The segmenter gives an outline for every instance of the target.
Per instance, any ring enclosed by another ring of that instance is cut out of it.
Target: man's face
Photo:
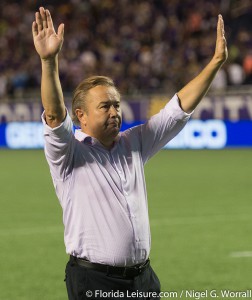
[[[86,100],[86,110],[83,115],[80,119],[82,131],[91,136],[97,138],[100,142],[106,146],[112,145],[119,132],[121,125],[122,118],[121,115],[120,101],[120,97],[118,93],[115,88],[111,87],[103,86],[99,85],[89,90]]]

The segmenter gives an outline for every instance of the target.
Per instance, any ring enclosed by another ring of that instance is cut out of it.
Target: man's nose
[[[113,116],[117,116],[118,114],[118,112],[114,106],[115,105],[111,105],[110,108],[110,115]]]

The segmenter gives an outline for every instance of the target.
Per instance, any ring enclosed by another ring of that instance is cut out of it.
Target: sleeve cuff
[[[173,117],[175,120],[188,121],[191,116],[194,112],[193,110],[191,113],[187,113],[183,111],[180,105],[178,97],[176,93],[168,103],[167,106],[172,111],[173,115]]]
[[[41,116],[42,122],[44,126],[44,132],[50,134],[60,135],[61,132],[65,132],[66,130],[68,131],[70,127],[72,131],[73,126],[72,121],[69,114],[68,110],[66,108],[66,116],[65,118],[59,126],[52,128],[46,123],[45,116],[45,112],[44,110]]]

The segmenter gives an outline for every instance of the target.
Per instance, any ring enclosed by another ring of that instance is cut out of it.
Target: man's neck
[[[118,137],[117,135],[115,138],[107,139],[106,140],[95,136],[91,134],[85,130],[84,131],[82,127],[81,130],[81,131],[90,136],[93,138],[97,139],[103,147],[107,149],[107,150],[111,150],[113,147]]]

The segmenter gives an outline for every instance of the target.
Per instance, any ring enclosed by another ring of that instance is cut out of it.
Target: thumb
[[[60,24],[58,28],[57,34],[63,41],[64,35],[64,24],[62,24],[64,23]]]

